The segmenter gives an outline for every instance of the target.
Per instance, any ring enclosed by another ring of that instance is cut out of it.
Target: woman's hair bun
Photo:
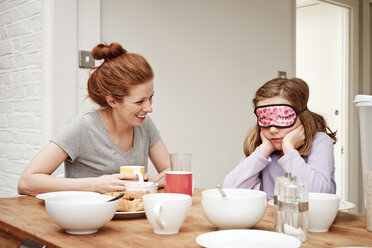
[[[119,44],[117,43],[112,43],[109,45],[101,43],[94,47],[91,53],[94,59],[99,60],[104,59],[105,61],[108,60],[112,59],[123,54],[126,54],[127,51]]]

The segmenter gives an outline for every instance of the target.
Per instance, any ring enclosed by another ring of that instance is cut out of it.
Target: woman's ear
[[[118,103],[116,99],[110,95],[108,95],[107,97],[106,95],[106,100],[109,106],[112,108],[116,107],[117,103]]]

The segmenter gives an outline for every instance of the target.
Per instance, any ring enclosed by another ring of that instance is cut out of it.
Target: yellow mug
[[[139,182],[143,182],[144,180],[145,171],[145,167],[143,166],[139,166],[135,165],[133,166],[120,166],[120,173],[135,174],[138,176],[138,180]]]

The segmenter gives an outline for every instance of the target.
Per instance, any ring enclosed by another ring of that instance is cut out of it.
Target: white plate
[[[357,206],[353,203],[348,201],[340,201],[339,208],[339,210],[349,210],[354,208]]]
[[[144,217],[145,215],[145,211],[138,211],[134,212],[116,212],[114,216],[114,218],[121,219],[126,219],[135,218]]]
[[[230,247],[228,248],[252,247],[267,248],[265,247],[288,248],[297,248],[301,246],[301,242],[299,240],[292,236],[280,233],[267,231],[248,229],[237,229],[233,230],[224,230],[206,233],[200,235],[196,238],[196,242],[200,245],[204,247],[211,248],[215,248]]]
[[[349,210],[354,208],[357,206],[353,203],[348,201],[340,201],[339,208],[339,210]],[[272,199],[268,201],[268,205],[273,206],[274,206],[273,199]]]
[[[74,196],[91,195],[95,195],[99,194],[99,195],[101,194],[96,192],[80,191],[59,191],[57,192],[52,192],[40,194],[36,195],[37,198],[44,200],[50,198],[52,198],[64,196]]]

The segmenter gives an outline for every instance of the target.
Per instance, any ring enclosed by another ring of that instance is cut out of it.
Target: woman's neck
[[[113,136],[120,137],[128,135],[133,135],[133,126],[126,125],[124,122],[122,122],[116,112],[109,109],[100,109],[99,112],[103,121],[104,124],[108,132]]]
[[[97,111],[100,116],[107,131],[109,135],[115,144],[122,150],[126,152],[128,152],[134,145],[134,130],[133,126],[125,125],[125,122],[121,121],[118,115],[116,115],[114,111],[111,111],[106,109],[102,109]]]

